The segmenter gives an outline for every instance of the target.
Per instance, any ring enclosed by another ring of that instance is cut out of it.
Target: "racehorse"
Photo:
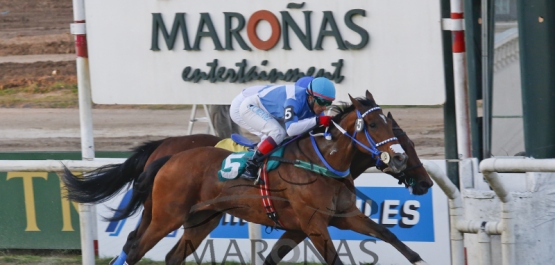
[[[135,181],[146,165],[163,156],[202,146],[213,146],[221,139],[211,135],[189,135],[191,136],[173,137],[158,141],[147,143],[135,149],[134,153],[128,160],[121,164],[105,166],[90,173],[83,178],[76,178],[67,173],[64,181],[69,191],[69,198],[82,203],[97,203],[107,200],[128,183]],[[391,172],[386,172],[397,178],[407,186],[412,188],[415,195],[425,194],[433,184],[429,176],[422,166],[414,148],[414,145],[407,135],[397,124],[389,112],[388,117],[392,120],[394,133],[409,157],[406,169],[400,174],[395,174]],[[376,161],[370,156],[357,151],[351,166],[351,174],[353,178],[358,177],[366,168],[374,166]],[[151,214],[149,200],[144,204],[145,208],[140,226],[129,235],[129,239],[124,248],[124,252],[128,252],[133,238],[142,234],[150,221]],[[168,259],[175,260],[171,254],[181,256],[185,254],[175,253],[175,247],[168,255]],[[289,232],[285,232],[282,238],[286,238]],[[367,98],[371,98],[371,94],[367,93]]]
[[[179,153],[162,162],[154,162],[137,181],[139,189],[133,190],[139,194],[144,183],[152,187],[152,219],[145,232],[131,247],[127,260],[128,264],[134,264],[160,239],[167,233],[184,224],[190,240],[196,246],[217,224],[223,212],[254,222],[272,225],[260,208],[252,206],[258,205],[257,196],[258,191],[250,185],[245,185],[245,180],[222,182],[216,181],[216,174],[222,160],[230,153],[222,149],[206,147]],[[334,264],[340,262],[327,233],[327,226],[331,224],[343,229],[351,229],[361,233],[373,235],[393,245],[412,262],[422,263],[421,258],[401,242],[389,231],[373,222],[355,207],[353,178],[348,175],[344,179],[329,178],[297,168],[290,164],[282,164],[278,169],[271,172],[272,178],[271,188],[282,200],[276,200],[276,209],[280,209],[281,214],[292,217],[282,221],[284,229],[305,234],[309,236],[318,250],[328,263]],[[314,162],[320,160],[316,158],[316,150],[322,150],[324,154],[322,161],[328,161],[330,167],[340,171],[348,169],[357,149],[363,152],[375,154],[375,145],[380,151],[389,153],[393,158],[389,164],[392,171],[400,171],[403,167],[395,161],[404,161],[403,156],[392,152],[395,142],[390,124],[372,100],[359,101],[352,99],[354,109],[361,119],[364,131],[353,138],[359,145],[351,145],[351,139],[341,134],[341,129],[348,135],[353,135],[357,116],[353,110],[335,117],[340,129],[332,129],[333,141],[306,137],[287,147],[284,155],[286,159],[304,158]],[[132,200],[146,201],[148,193],[141,198],[134,195]],[[317,147],[311,151],[310,146],[311,141],[316,142]],[[290,182],[303,183],[307,185],[291,185]],[[376,139],[381,140],[374,145],[370,144]]]

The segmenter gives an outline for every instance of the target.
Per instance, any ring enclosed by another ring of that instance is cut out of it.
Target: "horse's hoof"
[[[109,265],[113,265],[115,261],[116,261],[119,256],[115,256],[109,263]]]
[[[426,262],[421,260],[422,261],[418,261],[412,264],[416,265],[427,265],[427,263]]]

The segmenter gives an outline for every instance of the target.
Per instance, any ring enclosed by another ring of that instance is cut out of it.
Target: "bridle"
[[[369,133],[367,129],[366,123],[364,121],[364,117],[370,113],[381,109],[378,105],[368,110],[362,114],[356,109],[357,117],[357,121],[355,124],[355,130],[352,136],[343,128],[338,124],[332,120],[333,125],[344,135],[348,136],[352,141],[371,153],[372,154],[372,158],[376,160],[376,164],[383,163],[381,160],[382,153],[387,154],[387,157],[389,157],[388,153],[381,152],[376,148],[378,147],[392,141],[396,141],[398,140],[395,136],[377,143],[373,140]],[[310,135],[313,147],[318,156],[323,163],[327,169],[333,172],[339,176],[345,176],[350,173],[350,169],[341,172],[334,169],[329,165],[319,150],[313,135]],[[364,144],[356,139],[356,135],[357,131],[363,131],[369,144],[368,146]]]
[[[352,141],[371,153],[372,154],[372,158],[376,160],[376,165],[385,163],[382,160],[382,153],[386,155],[389,160],[389,154],[380,151],[376,148],[392,141],[398,141],[397,137],[392,137],[377,143],[373,140],[369,133],[367,129],[366,122],[364,121],[364,117],[374,111],[380,110],[382,109],[378,106],[371,108],[362,114],[356,109],[357,116],[357,120],[355,123],[355,129],[352,137],[347,131],[334,121],[332,121],[335,127],[343,134],[347,136],[352,139]],[[370,146],[367,146],[356,139],[357,131],[363,131],[363,132]]]
[[[423,163],[420,163],[407,168],[406,167],[403,171],[399,173],[392,173],[390,174],[399,180],[398,184],[400,185],[404,184],[408,186],[413,187],[416,185],[417,182],[414,178],[410,177],[409,179],[405,173],[418,168],[423,167]],[[391,129],[395,130],[399,130],[402,132],[396,136],[405,136],[406,134],[400,127],[396,126]],[[386,167],[383,168],[383,169],[376,166],[379,169],[383,172],[384,171]]]
[[[400,185],[404,184],[408,186],[413,187],[417,184],[417,182],[413,177],[407,178],[406,174],[405,173],[418,168],[423,167],[423,164],[421,163],[418,164],[411,167],[407,168],[400,173],[396,174],[394,173],[391,174],[396,178],[397,178],[399,182],[397,183]]]

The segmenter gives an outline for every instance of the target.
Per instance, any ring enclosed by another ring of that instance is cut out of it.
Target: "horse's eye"
[[[377,127],[376,123],[371,123],[368,125],[372,128],[376,128]]]

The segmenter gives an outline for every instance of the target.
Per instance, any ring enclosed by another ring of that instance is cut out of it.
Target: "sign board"
[[[70,201],[64,197],[65,193],[58,175],[53,172],[0,172],[0,249],[80,249],[80,232],[78,204]],[[0,154],[0,160],[81,160],[81,152],[7,152]],[[110,157],[124,158],[130,156],[129,152],[96,152],[97,159]]]
[[[96,0],[86,1],[87,33],[93,102],[100,104],[230,104],[233,98],[243,89],[251,86],[272,83],[290,83],[305,75],[324,76],[336,83],[339,100],[348,101],[348,94],[361,98],[368,89],[381,105],[434,105],[444,103],[444,87],[440,7],[439,1],[423,4],[419,1],[400,0],[393,4],[387,1],[373,0],[336,1],[332,0],[312,0],[296,3],[284,1],[236,0],[194,1],[190,0],[143,1],[125,0],[118,1]]]
[[[449,229],[449,220],[447,198],[438,186],[434,185],[428,194],[421,196],[412,195],[404,188],[398,185],[396,179],[386,174],[363,174],[355,182],[357,189],[357,204],[361,211],[377,222],[386,226],[401,240],[420,255],[429,264],[450,264]],[[221,221],[219,225],[200,246],[195,253],[186,259],[186,261],[201,262],[218,262],[229,261],[248,262],[252,260],[251,243],[248,238],[248,222],[226,215]],[[384,264],[407,264],[405,257],[389,244],[372,237],[330,227],[329,230],[340,257],[347,264],[375,263]],[[120,253],[128,234],[136,228],[140,217],[136,216],[117,222],[104,222],[101,216],[109,217],[114,215],[108,208],[121,208],[125,199],[124,193],[97,207],[98,221],[99,255],[103,257],[114,257]],[[168,235],[146,254],[147,259],[164,260],[166,255],[178,241],[183,233],[183,227]],[[307,262],[319,260],[310,241],[305,241],[284,259],[290,262]],[[267,255],[283,231],[270,232],[262,226],[262,239],[254,243],[266,246],[261,251],[263,256]],[[445,170],[445,161],[437,161],[437,165]]]

